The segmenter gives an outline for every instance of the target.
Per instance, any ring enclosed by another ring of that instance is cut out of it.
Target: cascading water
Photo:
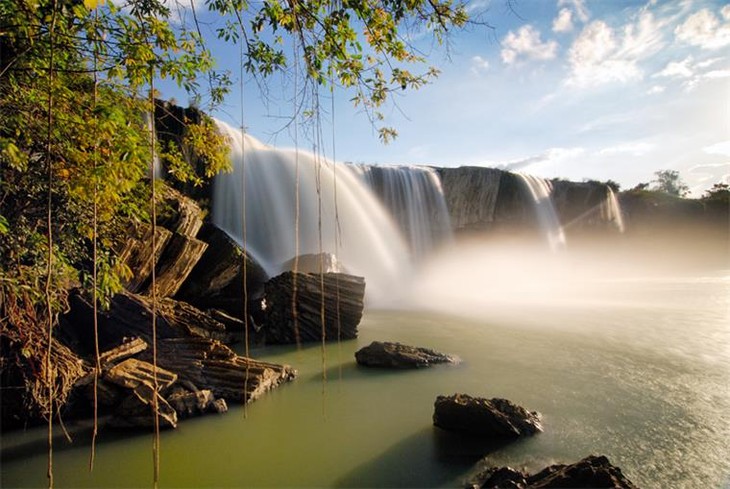
[[[524,185],[530,196],[535,210],[538,223],[546,238],[549,246],[554,251],[564,248],[566,241],[564,232],[552,201],[550,184],[545,180],[531,175],[516,173]]]
[[[412,254],[417,259],[423,257],[439,245],[452,240],[452,230],[448,211],[438,174],[432,168],[413,166],[388,166],[352,165],[353,170],[357,172],[390,212],[409,241]]]
[[[368,298],[378,300],[388,296],[388,291],[408,274],[408,256],[406,244],[384,208],[354,173],[344,165],[335,166],[323,158],[318,161],[313,154],[301,151],[273,149],[246,134],[242,139],[241,131],[219,121],[220,131],[230,138],[233,173],[216,177],[214,189],[213,222],[241,244],[243,240],[243,199],[245,195],[246,250],[272,276],[283,271],[283,264],[293,258],[296,252],[296,174],[299,167],[299,255],[323,252],[335,253],[349,272],[366,277],[368,285]],[[321,245],[319,227],[320,221],[319,200],[321,198]],[[335,206],[335,180],[337,192],[337,210]],[[245,190],[242,175],[245,170]]]
[[[614,191],[609,186],[607,189],[607,196],[606,200],[602,206],[601,213],[604,220],[613,224],[617,230],[622,233],[625,231],[625,225],[623,220],[623,216],[619,201]]]

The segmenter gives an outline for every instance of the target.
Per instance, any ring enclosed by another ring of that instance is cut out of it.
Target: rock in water
[[[530,475],[508,467],[491,468],[477,475],[467,487],[475,489],[515,489],[584,488],[633,489],[638,487],[622,474],[621,469],[611,464],[605,456],[595,456],[591,455],[576,463],[568,465],[560,464],[550,466],[535,474]]]
[[[319,274],[286,272],[266,282],[265,288],[266,322],[264,326],[267,344],[288,344],[302,342],[321,341],[323,329],[326,340],[351,339],[358,337],[357,327],[362,317],[364,304],[365,280],[361,277],[339,273],[331,273]],[[296,290],[296,310],[292,307]],[[324,329],[321,323],[324,315]]]
[[[430,349],[405,345],[399,343],[374,341],[369,345],[357,351],[355,355],[357,363],[364,366],[385,368],[404,369],[427,367],[435,364],[446,363],[455,363],[459,360],[453,356],[443,354]]]
[[[290,260],[283,264],[280,269],[289,271],[293,271],[307,273],[320,273],[320,268],[323,273],[347,273],[347,271],[340,261],[333,253],[324,252],[317,254],[304,254]]]
[[[510,438],[532,435],[543,430],[540,421],[541,416],[538,412],[530,411],[505,399],[495,398],[491,399],[477,398],[464,394],[456,394],[452,396],[440,396],[436,399],[433,420],[434,425],[446,430],[491,437]]]

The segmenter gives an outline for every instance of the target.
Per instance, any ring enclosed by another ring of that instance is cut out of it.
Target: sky
[[[505,0],[472,0],[466,5],[471,16],[491,26],[473,25],[450,36],[448,46],[435,47],[426,33],[410,34],[413,45],[428,51],[428,63],[441,69],[441,76],[425,88],[398,96],[385,113],[385,123],[398,129],[399,138],[383,146],[367,117],[349,104],[352,93],[336,89],[333,104],[327,91],[322,96],[325,153],[336,160],[377,164],[419,164],[452,167],[467,165],[503,168],[549,178],[615,180],[624,190],[653,179],[657,170],[677,170],[696,198],[716,182],[730,182],[730,1],[706,0],[512,0],[510,9]],[[291,128],[283,128],[293,110],[293,88],[274,80],[264,89],[248,77],[244,78],[244,123],[249,133],[266,143],[288,148],[295,144]],[[221,69],[230,69],[237,84],[239,68],[237,48],[219,43],[202,27]],[[213,115],[235,125],[240,125],[241,90],[235,90]],[[162,95],[186,102],[184,96],[163,85]],[[307,149],[306,140],[296,137],[300,147]]]

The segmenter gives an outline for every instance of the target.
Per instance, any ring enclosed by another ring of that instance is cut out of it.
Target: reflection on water
[[[551,289],[538,273],[524,288],[553,294],[553,300],[510,300],[520,283],[490,284],[485,270],[473,266],[469,286],[456,288],[445,273],[440,273],[442,300],[437,303],[429,293],[436,286],[427,272],[411,301],[423,300],[442,312],[367,311],[358,340],[327,347],[328,383],[322,389],[320,348],[268,348],[255,353],[266,360],[293,364],[301,377],[250,405],[245,420],[239,407],[226,414],[183,422],[176,431],[162,433],[162,487],[456,487],[467,477],[477,461],[486,454],[491,463],[536,469],[551,463],[575,461],[591,453],[606,455],[642,488],[721,488],[730,486],[730,276],[729,272],[651,275],[617,273],[610,263],[603,274],[564,276]],[[489,397],[505,397],[544,414],[545,433],[502,447],[465,442],[431,426],[435,396],[457,392]],[[88,474],[88,433],[82,433],[71,446],[60,440],[55,444],[55,480],[57,487],[150,487],[152,475],[151,436],[102,432],[94,474]],[[462,364],[409,372],[391,372],[358,368],[354,363],[353,352],[375,339],[399,341],[433,348],[460,356]],[[45,457],[42,430],[2,435],[2,487],[45,486]],[[517,273],[522,266],[494,264],[491,273],[500,265]]]

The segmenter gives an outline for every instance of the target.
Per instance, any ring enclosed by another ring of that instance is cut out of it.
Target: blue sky
[[[474,26],[451,36],[448,48],[432,48],[427,36],[413,35],[414,44],[429,51],[428,62],[443,72],[432,85],[396,98],[397,106],[386,109],[386,124],[396,126],[400,137],[388,146],[380,143],[366,116],[349,105],[350,93],[339,90],[335,93],[333,132],[329,93],[323,93],[323,121],[327,155],[331,157],[333,133],[337,160],[385,164],[471,165],[501,167],[553,178],[615,180],[625,188],[652,180],[655,170],[677,169],[697,197],[715,182],[730,179],[730,2],[703,0],[513,0],[513,12],[503,0],[474,0],[468,3],[469,12],[492,25],[492,29]],[[245,123],[250,133],[263,141],[280,146],[293,146],[291,130],[279,130],[292,111],[292,87],[273,79],[264,95],[255,82],[246,78],[244,100]],[[223,68],[230,69],[235,80],[238,73],[237,49],[217,44],[210,35],[211,45]],[[215,116],[240,125],[240,94],[236,89]],[[163,96],[179,95],[173,90],[163,90]],[[300,146],[307,150],[307,143],[300,137]]]

